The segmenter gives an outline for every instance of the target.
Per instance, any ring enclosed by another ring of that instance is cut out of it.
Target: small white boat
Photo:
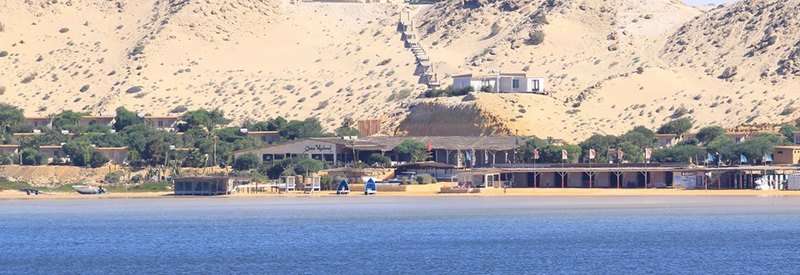
[[[102,187],[98,187],[85,185],[75,185],[71,187],[74,189],[72,190],[74,190],[80,194],[85,195],[103,194],[105,191]]]

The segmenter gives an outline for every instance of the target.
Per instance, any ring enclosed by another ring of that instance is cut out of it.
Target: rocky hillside
[[[800,0],[761,0],[759,1],[741,1],[726,7],[720,7],[712,10],[681,27],[675,34],[670,37],[664,50],[664,57],[677,66],[701,70],[708,75],[730,81],[778,81],[795,80],[800,74]]]

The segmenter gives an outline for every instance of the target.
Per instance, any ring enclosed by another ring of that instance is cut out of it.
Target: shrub
[[[393,60],[390,58],[388,59],[386,59],[381,61],[376,65],[379,66],[383,66],[388,64]]]
[[[676,119],[681,117],[689,113],[689,110],[684,107],[680,107],[676,109],[675,110],[671,116],[671,118]]]
[[[142,87],[140,86],[133,86],[126,90],[126,93],[131,94],[133,94],[138,93],[142,91]]]
[[[90,166],[94,168],[102,167],[103,166],[109,162],[109,159],[104,155],[96,151],[94,151],[93,153],[92,151]]]
[[[550,24],[549,23],[545,14],[541,12],[538,12],[530,16],[531,22],[537,25],[548,24]]]
[[[367,161],[368,164],[372,166],[378,165],[379,166],[386,167],[391,165],[391,160],[389,157],[379,154],[375,153],[375,154],[370,155]]]
[[[779,115],[783,116],[787,116],[790,115],[796,111],[796,109],[795,108],[791,106],[788,106],[784,108]]]
[[[419,184],[431,184],[436,182],[436,179],[432,176],[428,174],[420,174],[416,176],[416,182]]]
[[[260,162],[259,158],[254,154],[250,153],[241,156],[235,159],[233,164],[233,168],[238,171],[250,170],[253,169],[257,168]]]
[[[106,174],[104,178],[104,182],[108,184],[116,184],[121,182],[122,177],[122,173],[117,171],[116,171],[114,172],[113,172]]]
[[[134,57],[143,53],[144,53],[144,47],[143,45],[139,45],[135,47],[134,48],[129,54],[130,57]]]
[[[321,161],[305,158],[293,158],[272,162],[274,163],[262,163],[258,168],[258,172],[272,179],[276,179],[282,176],[290,176],[299,174],[303,175],[317,172],[324,169],[324,163]]]
[[[186,106],[181,105],[173,108],[170,112],[171,113],[183,113],[189,110],[188,109]]]
[[[21,155],[22,153],[22,164],[25,165],[41,165],[45,163],[46,161],[46,157],[37,150],[32,148],[27,148],[22,150]]]
[[[680,135],[687,132],[692,128],[693,124],[692,120],[689,118],[681,118],[668,122],[659,128],[657,132],[660,134],[673,134]]]
[[[15,158],[12,154],[0,154],[0,165],[9,165],[14,164]]]
[[[463,96],[469,94],[469,93],[474,91],[474,88],[470,86],[467,87],[462,89],[456,90],[452,89],[448,90],[448,96]]]
[[[545,36],[544,32],[540,30],[536,30],[529,33],[529,37],[527,41],[529,45],[538,45],[542,43],[543,43]]]
[[[411,162],[418,162],[426,160],[429,156],[429,153],[426,148],[425,144],[414,140],[409,139],[405,140],[397,146],[395,148],[396,151],[402,155],[408,156]]]

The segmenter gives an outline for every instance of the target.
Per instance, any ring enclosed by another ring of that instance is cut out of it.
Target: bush
[[[545,36],[544,32],[540,30],[538,30],[530,32],[528,40],[527,39],[528,44],[533,45],[538,45],[542,43],[543,43]]]
[[[304,175],[314,173],[324,169],[325,165],[324,162],[317,160],[305,158],[294,158],[290,159],[286,159],[270,163],[262,163],[258,168],[258,172],[272,179],[276,179],[282,176]]]
[[[400,154],[409,157],[410,162],[418,162],[426,160],[430,155],[427,150],[426,145],[418,141],[409,139],[404,141],[395,147],[395,150]]]
[[[37,150],[32,148],[27,148],[22,150],[21,155],[22,153],[22,164],[25,165],[41,165],[46,163],[46,157]]]
[[[104,182],[108,184],[115,184],[120,183],[122,178],[122,173],[120,172],[115,172],[117,171],[106,174],[104,178]]]
[[[379,154],[375,153],[375,154],[370,155],[368,159],[367,160],[367,164],[371,165],[372,166],[376,166],[387,167],[391,165],[391,160],[389,157]]]
[[[241,156],[235,159],[233,164],[233,168],[238,171],[250,170],[253,169],[257,168],[260,162],[259,158],[254,154],[250,153]]]
[[[416,182],[419,184],[431,184],[436,182],[436,180],[435,178],[428,174],[420,174],[416,176]]]
[[[90,166],[94,168],[102,167],[110,161],[106,156],[96,151],[94,151],[93,153],[92,151]]]
[[[0,154],[0,165],[9,165],[14,164],[15,160],[15,159],[14,155],[10,154]]]
[[[659,128],[657,132],[660,134],[673,134],[680,135],[685,133],[689,131],[693,127],[693,123],[691,118],[681,118],[668,122]]]
[[[444,89],[432,89],[425,92],[423,96],[427,98],[446,97],[464,96],[474,91],[473,87],[469,86],[461,89],[454,89],[451,87]]]
[[[126,90],[126,93],[131,94],[133,94],[141,92],[143,88],[142,86],[132,86]]]

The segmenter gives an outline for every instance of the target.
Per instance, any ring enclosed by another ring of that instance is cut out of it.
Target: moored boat
[[[74,190],[80,194],[85,195],[103,194],[106,191],[101,187],[92,186],[86,185],[75,185],[71,187],[74,189],[72,190]]]

